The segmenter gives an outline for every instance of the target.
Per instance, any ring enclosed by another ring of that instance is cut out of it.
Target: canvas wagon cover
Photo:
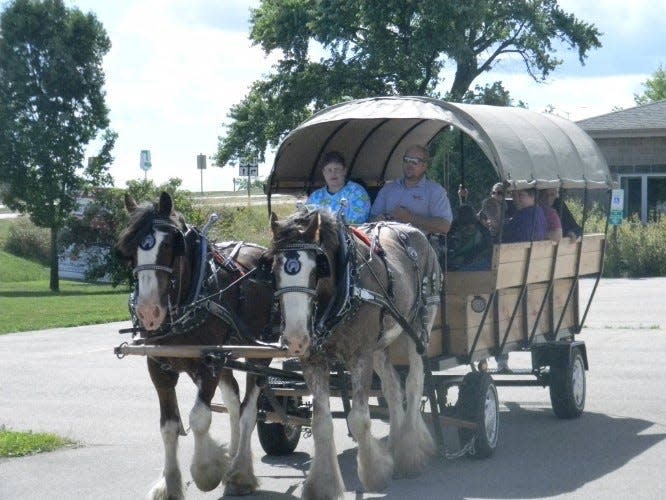
[[[594,141],[579,127],[566,119],[521,108],[451,103],[424,97],[379,97],[352,101],[330,107],[316,114],[291,132],[279,146],[267,188],[269,194],[302,191],[324,184],[317,166],[322,155],[331,150],[341,151],[347,160],[352,178],[360,179],[370,186],[381,185],[384,181],[402,177],[401,157],[409,144],[427,144],[441,131],[450,126],[460,129],[476,142],[489,159],[501,179],[509,182],[517,188],[559,186],[567,188],[582,187],[607,189],[613,185],[606,162]]]

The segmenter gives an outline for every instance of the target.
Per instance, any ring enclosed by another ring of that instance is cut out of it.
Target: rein
[[[404,248],[405,252],[416,268],[416,299],[407,317],[400,312],[391,298],[392,292],[392,276],[385,259],[385,253],[379,245],[379,231],[385,224],[377,224],[377,234],[371,239],[365,234],[352,228],[350,233],[345,224],[338,219],[340,246],[338,253],[340,259],[345,259],[343,277],[337,276],[335,285],[337,292],[331,300],[320,318],[316,320],[316,312],[318,308],[316,288],[301,286],[288,286],[275,291],[275,298],[286,293],[304,293],[313,297],[313,306],[312,345],[314,350],[319,350],[337,327],[342,323],[348,321],[358,310],[363,302],[369,303],[384,309],[396,320],[415,343],[417,352],[422,355],[425,351],[424,334],[418,335],[410,323],[425,305],[438,301],[439,297],[424,297],[421,282],[421,275],[418,265],[416,252],[408,243],[407,235],[398,231],[398,239]],[[372,276],[382,289],[384,293],[378,293],[360,286],[359,267],[357,263],[358,250],[352,234],[371,249],[368,259],[361,257],[364,261],[361,267],[366,266],[372,259],[374,255],[378,256],[384,264],[389,280],[389,290],[382,286],[378,276],[371,270]],[[308,251],[328,258],[326,253],[320,245],[313,243],[298,242],[279,246],[275,249],[275,253],[283,253],[289,251]],[[338,281],[344,278],[344,284]],[[393,230],[390,225],[385,225]]]
[[[185,303],[181,305],[181,287],[182,279],[174,277],[174,268],[156,264],[148,264],[135,267],[133,271],[135,275],[142,271],[153,270],[165,272],[172,276],[170,283],[171,289],[175,288],[175,279],[179,283],[175,306],[171,302],[170,293],[167,299],[169,321],[157,330],[162,335],[154,335],[144,339],[144,343],[155,343],[167,338],[185,334],[200,326],[212,315],[222,320],[229,326],[244,340],[249,340],[239,327],[232,311],[213,299],[220,299],[224,293],[251,276],[256,271],[256,267],[246,272],[242,270],[235,259],[244,242],[239,242],[228,257],[220,254],[209,242],[204,233],[191,228],[197,234],[199,265],[191,283],[197,283],[191,289]],[[223,288],[207,295],[203,294],[204,283],[213,276],[217,286],[217,278],[220,266],[230,273],[237,273],[241,276]],[[163,219],[156,219],[157,224],[153,223],[153,227],[167,226],[181,231],[176,225]],[[129,303],[133,318],[135,315],[135,304],[132,296]],[[133,332],[143,333],[136,320]]]

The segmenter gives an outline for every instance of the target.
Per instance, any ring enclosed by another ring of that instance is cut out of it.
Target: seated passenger
[[[490,197],[486,198],[482,201],[481,208],[477,215],[479,219],[489,230],[493,238],[497,239],[500,228],[507,213],[507,204],[505,198],[505,187],[501,182],[493,185]]]
[[[437,233],[444,234],[448,232],[452,221],[452,213],[450,203],[445,189],[437,183],[425,177],[430,159],[427,148],[417,145],[412,145],[407,148],[403,157],[403,178],[387,184],[380,190],[371,208],[371,220],[394,220],[405,223],[409,223],[427,233]]]
[[[557,195],[558,190],[550,188],[539,191],[539,204],[544,211],[547,225],[546,230],[546,239],[549,239],[555,242],[559,242],[562,237],[562,226],[559,215],[552,205],[558,194]]]
[[[552,205],[560,217],[563,236],[567,237],[574,241],[582,236],[582,229],[573,216],[566,204],[560,199],[559,192]]]
[[[469,271],[485,270],[490,269],[493,245],[492,237],[489,230],[476,218],[473,208],[468,205],[464,205],[459,208],[458,215],[454,220],[449,233],[448,244],[448,268],[452,270]]]
[[[347,204],[344,213],[347,223],[352,224],[361,224],[367,221],[371,205],[369,196],[365,189],[358,183],[346,179],[347,171],[344,158],[340,153],[332,151],[324,155],[321,165],[326,186],[312,192],[306,201],[306,205],[310,205],[327,210],[336,215],[340,209],[342,200],[345,199]]]
[[[509,220],[505,221],[503,229],[502,238],[503,243],[544,240],[546,237],[546,220],[544,212],[541,207],[536,204],[536,194],[534,189],[513,190],[513,200],[517,210],[515,214]]]

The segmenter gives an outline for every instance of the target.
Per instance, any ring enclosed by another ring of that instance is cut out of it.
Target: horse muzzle
[[[143,327],[148,331],[153,331],[158,329],[165,320],[167,312],[166,308],[154,303],[149,303],[145,304],[139,304],[136,308],[136,314]]]
[[[283,332],[280,339],[282,346],[286,347],[290,355],[297,357],[304,357],[309,354],[311,342],[309,334],[306,332],[291,333]]]

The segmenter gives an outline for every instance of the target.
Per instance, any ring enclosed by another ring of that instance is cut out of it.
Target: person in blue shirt
[[[322,170],[326,186],[312,192],[306,201],[306,205],[328,210],[335,215],[340,209],[342,200],[346,199],[346,206],[344,213],[347,224],[361,224],[367,221],[370,211],[371,202],[367,191],[359,184],[347,179],[347,169],[344,158],[339,152],[332,151],[325,154],[322,160]]]
[[[430,161],[429,151],[424,147],[419,145],[411,145],[405,151],[402,161],[404,177],[398,180],[385,184],[379,192],[372,206],[371,213],[372,220],[394,220],[405,223],[409,223],[427,233],[435,233],[444,234],[448,232],[453,218],[450,203],[445,189],[437,183],[425,177]]]
[[[536,194],[534,189],[513,190],[513,202],[518,210],[510,219],[505,222],[501,239],[502,243],[533,241],[537,241],[546,239],[547,222],[543,209],[536,202]]]

